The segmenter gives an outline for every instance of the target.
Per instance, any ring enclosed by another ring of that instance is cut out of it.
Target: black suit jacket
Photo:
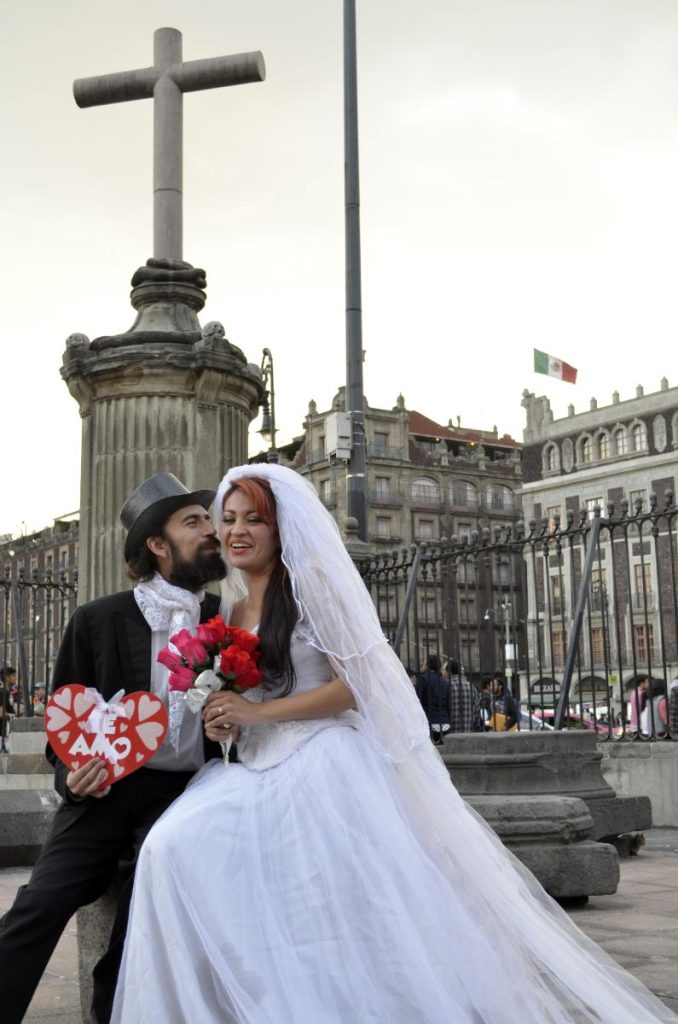
[[[95,687],[109,701],[121,688],[128,692],[150,690],[151,653],[151,631],[138,607],[132,591],[126,591],[92,601],[77,608],[66,628],[54,668],[51,687],[52,691],[66,684],[78,684]],[[55,789],[67,801],[66,778],[69,770],[56,756],[48,743],[46,754],[55,769]],[[219,597],[207,593],[201,607],[201,621],[205,621],[219,611]],[[220,755],[219,746],[206,741],[206,759]]]

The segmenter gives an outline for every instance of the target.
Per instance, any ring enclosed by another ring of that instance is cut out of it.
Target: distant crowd
[[[437,745],[442,745],[446,734],[492,731],[507,731],[516,728],[519,714],[519,706],[500,674],[495,674],[484,683],[481,691],[464,675],[463,670],[456,660],[448,658],[443,665],[438,654],[429,654],[425,670],[420,673],[411,670],[409,674],[428,720],[432,742]]]

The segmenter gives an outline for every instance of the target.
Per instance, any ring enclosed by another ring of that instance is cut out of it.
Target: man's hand
[[[72,796],[77,800],[81,800],[88,796],[99,798],[106,796],[110,791],[111,785],[98,789],[106,779],[108,774],[104,766],[105,762],[96,758],[83,766],[68,773],[66,780],[66,786]]]

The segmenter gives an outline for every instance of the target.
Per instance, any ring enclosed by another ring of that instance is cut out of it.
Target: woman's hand
[[[202,715],[206,734],[210,739],[222,742],[230,738],[237,740],[241,725],[253,725],[261,720],[260,710],[261,705],[252,703],[239,695],[229,691],[222,691],[210,694],[203,706]]]

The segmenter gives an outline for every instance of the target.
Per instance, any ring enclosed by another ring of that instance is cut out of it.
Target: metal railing
[[[651,494],[649,510],[630,514],[627,502],[594,511],[567,512],[567,518],[487,529],[465,541],[446,538],[376,555],[361,564],[360,570],[378,609],[389,609],[382,628],[404,663],[419,672],[432,652],[460,662],[476,685],[496,671],[508,679],[531,727],[552,724],[592,729],[604,739],[678,739],[678,686],[672,696],[671,683],[678,673],[678,509],[668,491],[662,504]]]
[[[18,689],[15,709],[18,714],[32,715],[36,688],[42,685],[49,686],[54,661],[66,625],[77,604],[77,572],[69,573],[65,569],[55,574],[48,570],[42,577],[35,571],[28,576],[22,568],[14,577],[9,565],[0,581],[0,653],[3,665],[16,668]]]

